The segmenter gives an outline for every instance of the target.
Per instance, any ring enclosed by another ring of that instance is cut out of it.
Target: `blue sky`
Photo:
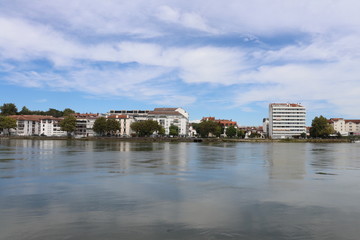
[[[302,103],[308,110],[308,125],[315,116],[354,118],[360,118],[360,17],[358,13],[360,2],[353,0],[310,0],[294,1],[276,0],[180,1],[141,0],[125,1],[61,0],[53,1],[1,0],[0,5],[0,104],[12,102],[20,109],[25,106],[33,110],[62,109],[69,107],[79,112],[105,113],[112,109],[152,109],[156,107],[182,107],[189,112],[191,121],[207,116],[236,120],[240,125],[261,125],[262,119],[268,115],[268,104],[274,102],[287,102]]]

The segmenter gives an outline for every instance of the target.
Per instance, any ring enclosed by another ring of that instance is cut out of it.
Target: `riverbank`
[[[353,141],[349,138],[333,139],[267,139],[253,138],[249,139],[227,138],[186,138],[154,137],[134,137],[130,138],[110,137],[94,137],[78,138],[56,137],[34,136],[1,136],[0,139],[17,139],[40,140],[60,140],[83,141],[117,141],[140,142],[230,142],[265,143],[272,143],[276,142],[287,143],[350,143]]]

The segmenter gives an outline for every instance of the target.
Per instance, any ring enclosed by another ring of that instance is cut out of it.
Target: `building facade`
[[[331,126],[332,124],[332,126],[336,132],[338,132],[343,136],[356,135],[360,135],[360,120],[358,119],[352,119],[336,118],[332,118],[328,120]]]
[[[96,119],[100,117],[100,115],[98,114],[87,113],[83,114],[79,113],[74,113],[76,114],[71,114],[76,117],[76,128],[74,134],[77,137],[90,137],[95,136],[95,134],[93,130],[94,122],[95,124]]]
[[[179,136],[187,136],[189,129],[189,115],[184,109],[180,108],[156,108],[153,110],[110,110],[108,114],[107,113],[107,118],[112,118],[120,121],[121,129],[118,134],[121,136],[130,136],[134,133],[131,129],[131,123],[138,121],[150,120],[157,121],[165,130],[165,134],[169,135],[170,131],[169,129],[171,125],[177,126],[179,131]]]
[[[59,123],[63,118],[56,118],[51,116],[35,115],[13,115],[12,118],[16,120],[17,124],[16,128],[11,130],[11,133],[15,135],[22,136],[65,136],[66,132],[61,130]]]
[[[306,133],[306,111],[305,107],[299,104],[289,103],[271,103],[269,106],[269,137],[276,139],[283,138],[290,138],[294,137],[299,136],[303,133]]]

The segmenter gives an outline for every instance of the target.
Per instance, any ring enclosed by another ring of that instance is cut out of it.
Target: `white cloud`
[[[302,1],[264,0],[241,1],[230,0],[225,3],[213,0],[203,1],[170,1],[161,0],[107,1],[103,2],[86,0],[66,1],[5,1],[0,4],[0,71],[10,74],[9,81],[22,86],[77,91],[98,95],[140,97],[157,103],[181,101],[187,103],[195,102],[195,97],[182,93],[180,89],[193,88],[201,84],[209,91],[222,91],[229,98],[228,87],[233,86],[239,96],[234,96],[236,104],[244,109],[253,102],[266,101],[300,101],[314,104],[326,102],[340,113],[350,115],[360,115],[357,107],[360,103],[357,96],[360,91],[359,76],[360,51],[358,45],[360,38],[360,16],[358,12],[360,2],[349,0],[306,0]],[[266,43],[250,47],[236,42],[236,38],[229,41],[232,47],[226,47],[227,42],[208,42],[210,36],[212,40],[247,34],[261,40],[264,36],[272,40]],[[20,69],[38,59],[46,59],[55,64],[47,69],[32,69],[24,71]],[[122,66],[116,69],[104,67],[109,63]],[[169,86],[175,89],[165,94],[163,90]],[[277,39],[284,43],[272,45]],[[193,42],[194,36],[202,38]],[[8,63],[17,60],[19,64]],[[171,73],[172,77],[164,76]]]
[[[211,33],[218,33],[218,31],[207,24],[205,19],[197,13],[193,12],[182,12],[168,6],[162,6],[158,8],[158,11],[156,15],[159,19],[163,21],[181,25],[181,26],[206,32]]]

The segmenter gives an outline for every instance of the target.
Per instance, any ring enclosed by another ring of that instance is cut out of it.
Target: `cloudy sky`
[[[263,117],[268,116],[268,104],[272,102],[287,102],[302,103],[308,109],[308,125],[314,116],[360,118],[360,0],[303,0],[299,1],[277,0],[230,0],[224,1],[204,0],[184,1],[106,0],[102,1],[88,0],[1,0],[0,5],[0,104],[11,102],[16,104],[20,110],[24,105],[33,110],[62,109],[69,107],[79,112],[107,112],[111,109],[151,109],[155,107],[182,107],[188,111],[192,120],[207,116],[237,120],[242,125],[260,125]]]

